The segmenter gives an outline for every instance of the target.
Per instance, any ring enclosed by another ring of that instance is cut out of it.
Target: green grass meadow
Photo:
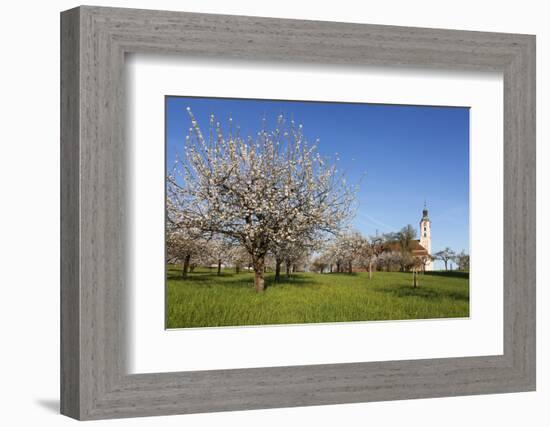
[[[235,273],[226,269],[219,277],[215,271],[201,270],[191,273],[187,279],[181,277],[181,267],[167,266],[166,304],[166,328],[177,328],[316,323],[441,318],[469,317],[469,279],[467,273],[447,272],[436,272],[419,275],[419,288],[412,288],[412,273],[376,272],[369,281],[368,273],[339,274],[295,273],[287,281],[283,275],[281,283],[273,283],[273,274],[266,274],[266,291],[260,295],[253,289],[253,274],[248,272]]]

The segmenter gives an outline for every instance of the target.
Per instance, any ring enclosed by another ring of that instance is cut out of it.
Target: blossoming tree
[[[198,233],[194,233],[189,229],[182,228],[178,229],[169,229],[166,234],[166,247],[167,263],[182,264],[182,277],[187,278],[190,267],[192,258],[198,257],[203,246],[204,242]]]
[[[292,244],[306,238],[337,232],[349,216],[355,193],[338,172],[335,165],[322,158],[317,149],[317,143],[311,145],[305,140],[301,125],[296,125],[294,121],[286,122],[281,114],[273,130],[268,130],[264,121],[261,130],[254,136],[242,137],[238,129],[234,130],[230,120],[230,130],[225,133],[212,114],[210,121],[209,137],[205,137],[194,115],[188,108],[191,124],[191,128],[184,145],[184,154],[167,177],[169,205],[183,226],[197,228],[238,242],[250,255],[255,275],[254,284],[258,292],[264,291],[264,270],[266,257],[271,250],[285,244]]]

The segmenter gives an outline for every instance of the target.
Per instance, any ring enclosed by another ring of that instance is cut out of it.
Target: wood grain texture
[[[60,113],[61,121],[60,133],[61,137],[60,162],[62,166],[61,183],[61,240],[60,244],[61,252],[61,294],[60,298],[61,320],[60,354],[61,358],[60,382],[61,390],[61,412],[73,417],[78,417],[80,413],[80,383],[79,379],[80,365],[79,327],[80,323],[79,252],[79,129],[79,77],[79,10],[72,10],[65,13],[61,21],[61,109]]]
[[[62,224],[62,366],[61,389],[62,413],[78,419],[94,419],[297,406],[535,390],[535,37],[527,35],[460,31],[156,11],[89,7],[85,6],[62,13],[62,92],[61,96]],[[287,61],[297,65],[316,63],[360,67],[366,64],[446,69],[502,71],[504,76],[504,266],[504,355],[494,356],[419,360],[128,375],[125,367],[126,349],[125,300],[127,280],[126,166],[124,55],[128,53],[176,54],[191,57],[234,58],[248,60]]]

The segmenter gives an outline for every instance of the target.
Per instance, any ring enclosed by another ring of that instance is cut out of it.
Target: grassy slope
[[[234,274],[227,271],[220,276],[206,271],[194,273],[186,280],[181,279],[181,270],[169,266],[167,286],[167,328],[277,324],[410,319],[469,317],[469,281],[467,275],[462,276],[439,274],[419,276],[420,282],[418,289],[412,289],[412,273],[376,273],[371,281],[366,273],[342,274],[327,274],[301,273],[293,275],[290,281],[278,284],[272,284],[273,275],[267,274],[268,288],[264,294],[255,293],[252,286],[253,277],[251,273]]]

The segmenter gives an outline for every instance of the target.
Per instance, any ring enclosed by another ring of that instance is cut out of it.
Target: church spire
[[[423,215],[420,221],[420,245],[426,250],[429,255],[431,255],[431,222],[428,216],[428,210],[427,205],[425,200],[424,202]],[[426,271],[431,271],[433,268],[433,263],[429,259],[425,266]]]
[[[428,213],[427,204],[425,199],[424,202],[423,215],[422,220],[429,220]]]

